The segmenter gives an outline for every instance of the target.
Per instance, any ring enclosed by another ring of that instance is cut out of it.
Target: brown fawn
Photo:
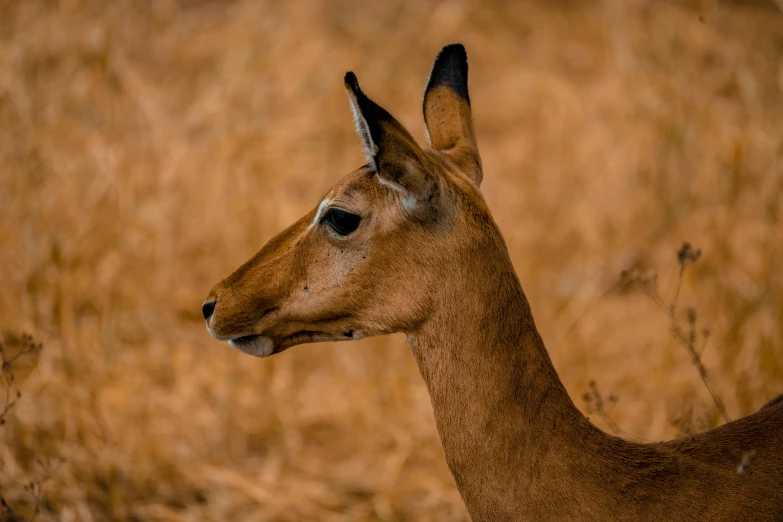
[[[783,521],[783,395],[753,414],[704,433],[675,441],[642,444],[611,436],[594,427],[575,407],[552,365],[511,262],[504,241],[481,193],[482,166],[473,125],[467,85],[467,56],[461,44],[445,46],[436,59],[425,90],[423,107],[430,148],[422,148],[399,122],[362,92],[354,73],[346,73],[345,83],[368,164],[346,175],[311,212],[267,243],[257,254],[212,289],[202,309],[210,335],[252,355],[269,356],[301,343],[348,340],[404,331],[429,391],[446,460],[473,520],[590,521]]]

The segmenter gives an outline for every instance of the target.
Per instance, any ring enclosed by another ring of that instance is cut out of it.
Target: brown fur
[[[642,445],[605,434],[593,426],[576,408],[561,383],[537,331],[528,304],[511,263],[504,242],[478,188],[482,175],[467,95],[467,67],[462,46],[448,46],[438,55],[425,96],[425,117],[433,147],[423,151],[400,124],[363,94],[353,74],[345,78],[371,164],[347,175],[327,195],[328,203],[363,217],[357,231],[340,238],[324,224],[314,223],[316,209],[269,242],[259,253],[210,291],[217,304],[207,326],[222,340],[257,334],[271,339],[275,353],[304,342],[347,339],[405,331],[430,393],[446,459],[474,521],[520,520],[783,521],[783,395],[755,414],[687,439]]]

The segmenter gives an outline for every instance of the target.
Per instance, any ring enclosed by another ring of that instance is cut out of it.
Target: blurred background
[[[115,0],[0,0],[0,319],[4,366],[0,402],[0,495],[6,520],[83,520],[466,521],[467,515],[443,459],[425,388],[402,335],[350,343],[300,346],[271,359],[254,359],[209,338],[199,308],[209,289],[260,248],[271,236],[314,207],[340,177],[364,162],[341,79],[346,70],[355,70],[365,91],[405,122],[423,144],[421,97],[431,63],[441,46],[458,40],[468,48],[472,107],[485,169],[483,192],[503,233],[554,363],[574,401],[603,429],[641,440],[658,440],[712,427],[723,422],[685,347],[672,336],[672,328],[693,329],[713,386],[734,418],[753,412],[783,390],[783,6],[772,1],[397,1]],[[674,320],[638,287],[672,301],[681,275],[677,252],[685,240],[703,252],[685,271]],[[597,415],[596,390],[606,405]]]

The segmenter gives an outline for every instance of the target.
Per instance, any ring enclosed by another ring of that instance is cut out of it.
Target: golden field
[[[583,398],[593,379],[603,394],[617,396],[610,418],[594,417],[600,427],[653,441],[722,422],[687,352],[672,336],[672,321],[649,299],[620,280],[624,268],[648,280],[654,272],[662,299],[670,301],[678,285],[677,250],[685,240],[702,250],[701,259],[685,271],[675,323],[687,329],[686,308],[695,308],[697,333],[710,329],[704,359],[711,382],[733,418],[753,412],[783,390],[783,12],[773,1],[660,2],[633,0],[534,2],[461,0],[402,2],[333,1],[0,0],[0,320],[7,363],[25,331],[44,347],[16,359],[2,371],[14,374],[0,435],[0,495],[6,520],[80,520],[467,521],[465,510],[444,462],[426,390],[402,335],[342,344],[301,346],[269,359],[254,359],[208,337],[199,308],[209,289],[260,248],[269,238],[316,205],[335,181],[364,162],[342,83],[344,71],[355,70],[366,92],[400,118],[423,143],[421,95],[433,59],[443,44],[462,41],[469,53],[471,101],[485,170],[483,192],[502,231],[554,364],[577,405],[589,411]]]

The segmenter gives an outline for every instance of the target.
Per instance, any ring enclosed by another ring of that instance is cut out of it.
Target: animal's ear
[[[407,130],[394,117],[364,94],[360,88],[356,77],[351,71],[345,75],[345,83],[353,111],[357,132],[363,142],[367,159],[373,163],[379,180],[384,184],[402,193],[406,212],[417,219],[429,220],[433,218],[438,209],[440,201],[440,186],[437,174],[429,167],[431,161]]]
[[[461,44],[452,44],[443,48],[436,58],[425,90],[423,106],[424,116],[431,145],[434,150],[443,152],[450,156],[460,169],[479,185],[483,177],[481,161],[478,150],[473,124],[468,91],[468,68],[466,51]]]

